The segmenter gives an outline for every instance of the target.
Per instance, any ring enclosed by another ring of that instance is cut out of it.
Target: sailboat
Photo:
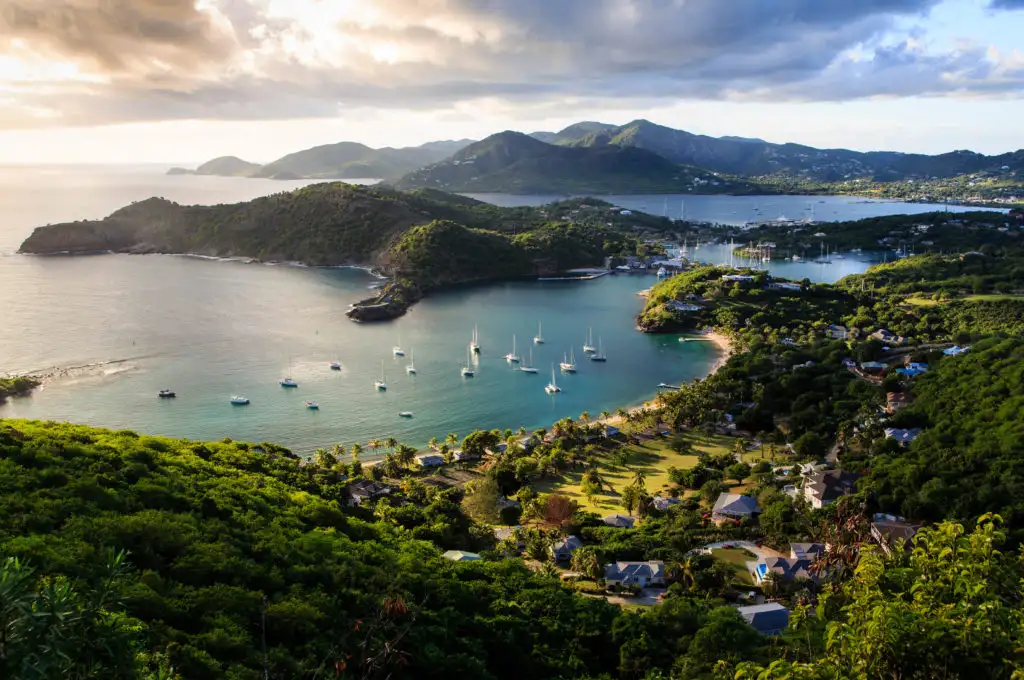
[[[480,347],[478,339],[478,331],[477,326],[474,326],[472,337],[469,347],[473,353],[480,353]]]
[[[594,347],[592,337],[592,328],[588,328],[588,333],[587,340],[583,346],[583,351],[586,353],[592,353],[596,352],[596,347]]]
[[[533,366],[532,351],[532,346],[529,351],[529,363],[524,365],[520,366],[519,370],[526,373],[536,373],[539,371]]]
[[[341,370],[341,366],[340,362],[335,361],[331,361],[333,362],[330,362],[329,366],[331,370],[339,371]]]
[[[545,387],[545,391],[549,394],[552,394],[561,392],[561,388],[557,384],[556,380],[556,376],[553,363],[551,369],[551,382]]]
[[[560,369],[565,372],[572,373],[576,372],[576,366],[574,356],[571,349],[570,354],[567,359],[563,353],[563,362],[560,363]]]
[[[250,401],[247,397],[239,395],[232,395],[230,398],[230,403],[233,405],[249,405]]]
[[[514,334],[512,338],[513,344],[512,351],[504,356],[506,360],[511,363],[516,363],[520,362],[521,358],[516,352],[516,337]]]
[[[596,362],[606,362],[607,358],[603,350],[603,344],[601,338],[599,338],[598,348],[597,352],[590,356],[590,360]]]
[[[406,370],[407,374],[412,375],[416,375],[416,370],[414,362],[414,352],[412,349],[410,352],[410,363],[406,366]]]
[[[381,363],[381,374],[380,378],[374,381],[374,385],[377,390],[383,391],[387,390],[387,385],[385,381],[384,366],[384,360]]]
[[[290,377],[285,377],[279,381],[280,386],[284,388],[298,388],[298,383]]]
[[[538,332],[536,336],[534,336],[533,340],[534,344],[543,344],[545,341],[542,334],[542,325],[540,321],[538,323]]]
[[[305,404],[306,408],[310,410],[319,410],[319,407],[320,408],[318,403],[314,401],[306,401]]]
[[[467,362],[461,368],[460,372],[463,377],[475,377],[475,370],[473,369],[469,360],[470,356],[467,356]]]
[[[401,357],[405,355],[405,353],[401,346],[400,335],[399,340],[397,345],[393,347],[393,355],[396,357]]]

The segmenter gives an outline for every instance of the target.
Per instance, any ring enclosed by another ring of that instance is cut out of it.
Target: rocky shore
[[[366,322],[390,320],[404,315],[412,304],[422,299],[423,293],[419,286],[407,279],[389,282],[381,288],[377,295],[353,304],[346,314],[351,320],[359,322]]]

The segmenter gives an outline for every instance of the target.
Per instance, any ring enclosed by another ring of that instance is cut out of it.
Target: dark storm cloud
[[[651,105],[680,99],[841,100],[877,96],[939,95],[965,91],[985,94],[1020,91],[1024,74],[998,69],[979,48],[944,55],[924,54],[889,36],[900,20],[923,18],[939,0],[361,0],[358,7],[376,9],[377,21],[367,22],[362,15],[348,18],[334,27],[358,48],[335,54],[323,46],[313,57],[280,50],[281,45],[302,43],[324,26],[298,26],[283,18],[267,19],[267,0],[216,0],[217,15],[197,10],[191,0],[6,0],[0,13],[0,35],[37,40],[51,50],[102,65],[112,76],[104,84],[79,84],[71,92],[49,87],[17,97],[26,110],[59,110],[56,122],[83,124],[186,118],[227,119],[274,119],[329,116],[348,108],[434,109],[486,97],[537,107],[568,99],[592,105],[598,101]],[[396,63],[380,63],[359,46],[399,46]],[[864,56],[856,60],[845,55],[854,47]],[[0,122],[9,126],[16,115],[7,115]]]

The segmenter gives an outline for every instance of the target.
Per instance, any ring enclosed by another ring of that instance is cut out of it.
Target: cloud
[[[1017,10],[1024,9],[1024,0],[990,0],[989,8],[997,10]]]
[[[244,120],[327,117],[358,108],[441,109],[476,100],[496,100],[529,108],[593,106],[595,102],[664,102],[685,99],[724,100],[844,100],[871,97],[1020,91],[1024,78],[1014,60],[977,48],[936,55],[920,48],[913,22],[923,18],[940,0],[558,0],[103,0],[98,11],[96,0],[5,0],[0,9],[0,36],[5,36],[7,54],[36,69],[37,77],[5,83],[0,60],[0,100],[12,104],[0,117],[0,126],[109,123],[184,118]]]

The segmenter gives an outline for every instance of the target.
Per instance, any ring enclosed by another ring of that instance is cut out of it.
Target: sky
[[[621,124],[639,118],[700,134],[735,135],[826,147],[932,153],[963,149],[995,154],[1024,147],[1024,0],[0,0],[0,163],[196,163],[227,154],[263,163],[304,147],[353,140],[377,147],[414,145],[437,139],[481,138],[506,129],[555,131],[582,119]]]

